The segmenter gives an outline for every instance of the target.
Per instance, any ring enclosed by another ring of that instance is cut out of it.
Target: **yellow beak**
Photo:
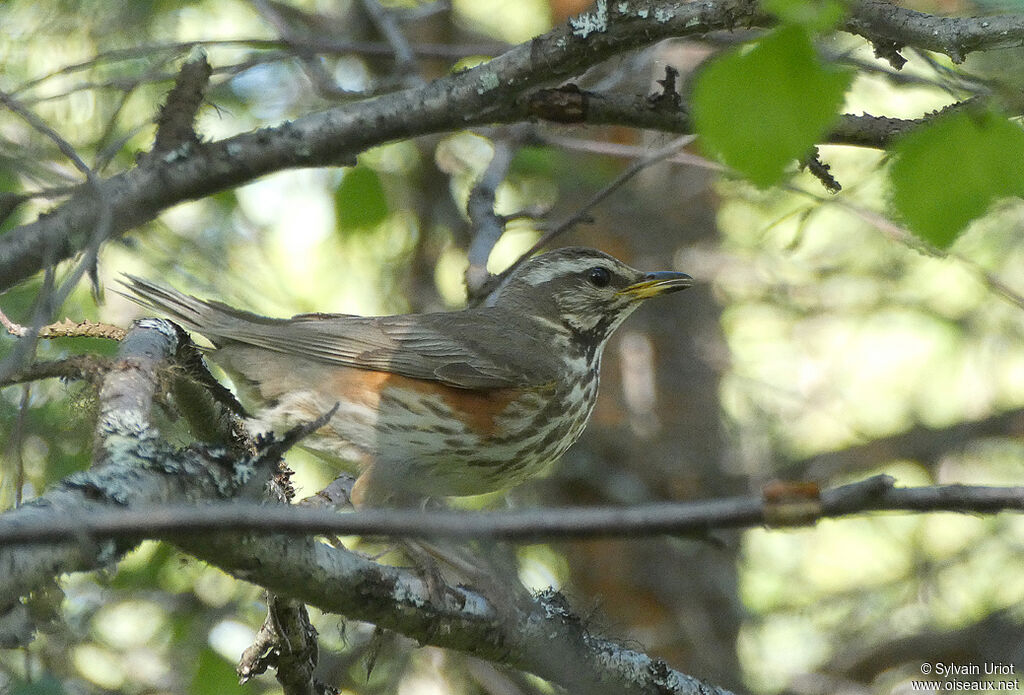
[[[669,271],[659,271],[646,274],[639,282],[632,284],[617,292],[618,295],[627,295],[636,299],[641,300],[673,292],[680,291],[693,285],[692,277],[684,273]]]

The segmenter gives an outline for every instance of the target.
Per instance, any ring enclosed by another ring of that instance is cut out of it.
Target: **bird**
[[[644,300],[691,287],[692,277],[676,271],[642,272],[595,248],[567,247],[532,256],[504,277],[482,304],[454,311],[369,317],[345,314],[301,314],[288,318],[269,318],[184,293],[129,274],[123,281],[127,297],[206,337],[214,345],[208,356],[230,376],[243,403],[257,404],[250,421],[256,431],[277,431],[312,420],[336,407],[336,413],[303,445],[357,474],[350,496],[355,507],[406,507],[426,498],[476,495],[510,488],[547,470],[582,434],[596,402],[602,354],[611,334]]]

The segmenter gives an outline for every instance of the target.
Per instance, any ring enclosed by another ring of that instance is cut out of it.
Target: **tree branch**
[[[513,158],[513,144],[503,139],[493,141],[493,157],[470,192],[467,203],[467,212],[472,226],[473,236],[467,252],[468,264],[464,277],[469,299],[482,298],[490,275],[487,269],[487,262],[494,247],[505,232],[505,221],[499,217],[495,211],[496,196],[498,187],[505,178]]]
[[[509,51],[484,64],[434,81],[425,86],[371,98],[215,142],[178,148],[159,157],[149,158],[136,168],[78,189],[67,201],[36,221],[11,230],[0,239],[0,291],[8,288],[51,262],[63,260],[86,248],[104,205],[109,209],[110,224],[100,225],[108,239],[154,219],[163,210],[184,201],[200,198],[282,169],[351,163],[358,152],[385,142],[490,123],[512,123],[527,117],[527,106],[516,101],[544,83],[562,81],[614,55],[668,38],[694,36],[741,26],[770,27],[776,20],[748,0],[718,0],[709,2],[668,5],[653,2],[607,3],[607,13],[590,12]],[[854,6],[844,28],[869,40],[919,46],[958,57],[969,51],[1018,45],[1024,40],[1024,17],[948,18],[925,15],[873,0]],[[593,113],[587,122],[601,122]],[[881,123],[883,133],[893,124]],[[629,124],[646,127],[641,120]]]
[[[317,631],[310,621],[305,605],[301,602],[270,595],[268,602],[268,614],[252,645],[243,651],[236,671],[242,684],[263,673],[270,667],[274,667],[279,682],[287,695],[314,695],[331,691],[323,687],[312,677],[318,661]]]
[[[590,211],[645,169],[672,156],[694,140],[696,136],[684,136],[675,139],[666,146],[644,154],[633,162],[617,176],[593,195],[588,201],[563,221],[548,228],[542,236],[514,262],[498,275],[486,276],[483,284],[474,289],[469,284],[469,275],[467,270],[467,288],[474,291],[469,292],[470,303],[481,300],[496,289],[501,283],[506,278],[533,255],[559,236],[566,233],[578,224],[588,219]]]
[[[194,54],[183,64],[172,89],[169,93],[157,119],[157,130],[152,148],[151,156],[160,156],[186,144],[198,143],[199,139],[194,129],[194,123],[204,98],[212,70],[203,51],[198,48]]]
[[[70,199],[36,221],[15,228],[0,237],[0,291],[6,290],[47,264],[66,259],[88,247],[90,230],[101,229],[104,241],[156,218],[162,211],[184,201],[195,200],[282,169],[351,164],[360,151],[384,142],[485,124],[518,122],[529,116],[523,97],[539,86],[568,78],[611,56],[665,39],[700,35],[740,27],[771,27],[776,20],[749,0],[716,0],[707,2],[667,5],[658,2],[600,3],[605,13],[595,10],[469,70],[439,79],[424,86],[362,100],[279,125],[215,141],[179,147],[160,157],[148,158],[132,170],[79,187]],[[854,6],[844,28],[871,41],[924,47],[958,57],[969,51],[1018,45],[1024,40],[1024,17],[1015,14],[982,18],[938,17],[871,0]],[[634,108],[630,125],[680,131],[680,127],[666,128],[663,116]],[[897,122],[873,121],[873,133],[889,133]],[[862,131],[846,135],[853,144],[879,142],[863,135]],[[586,122],[601,123],[598,113],[589,113]]]
[[[258,538],[234,538],[223,534],[204,538],[196,536],[177,541],[181,548],[237,577],[265,586],[274,592],[332,612],[394,630],[428,644],[457,650],[518,668],[569,687],[574,692],[642,694],[729,695],[727,691],[672,669],[662,662],[590,633],[583,621],[570,610],[561,594],[549,590],[521,603],[497,606],[466,587],[446,587],[440,598],[414,573],[370,562],[354,554],[313,540],[282,536]]]
[[[550,591],[516,605],[496,605],[465,587],[446,587],[440,595],[415,573],[374,563],[355,554],[316,542],[312,536],[240,536],[227,529],[203,534],[171,533],[166,537],[188,553],[219,567],[236,577],[257,583],[278,595],[406,634],[424,643],[456,649],[523,669],[581,692],[641,694],[728,695],[725,691],[676,671],[661,662],[609,640],[592,635],[559,594]],[[261,456],[231,461],[221,456],[222,452],[195,447],[176,452],[157,441],[142,436],[132,444],[127,438],[115,459],[98,471],[76,474],[40,498],[0,517],[0,527],[15,534],[45,524],[59,510],[81,519],[97,518],[105,507],[120,506],[125,513],[161,508],[159,504],[175,500],[197,502],[257,494],[272,454],[281,453],[268,446]],[[115,560],[145,533],[124,534],[121,544],[96,539],[76,528],[51,545],[16,545],[0,538],[0,595],[10,601],[0,616],[1,631],[9,614],[17,638],[25,632],[17,598],[58,573],[94,569]],[[277,509],[308,510],[274,505],[251,505],[262,515]]]
[[[867,0],[857,5],[843,25],[844,30],[863,37],[877,46],[887,44],[897,49],[908,46],[946,54],[956,63],[961,63],[970,52],[1014,47],[1024,45],[1024,15],[1000,15],[980,17],[941,17],[900,7],[884,0]]]
[[[772,21],[747,0],[721,0],[711,3],[685,3],[669,9],[658,3],[636,3],[635,13],[619,15],[600,30],[581,30],[567,24],[518,46],[480,66],[433,81],[423,87],[375,97],[295,119],[284,124],[189,147],[181,147],[161,157],[148,158],[138,167],[99,182],[102,197],[81,186],[70,199],[34,222],[15,228],[0,238],[0,291],[8,288],[49,263],[65,259],[85,248],[100,213],[98,198],[108,204],[111,217],[107,237],[115,237],[151,220],[168,207],[242,184],[266,174],[288,168],[352,164],[357,153],[385,142],[476,125],[520,120],[524,113],[514,105],[516,97],[543,83],[560,80],[613,55],[668,37],[698,35],[710,30]],[[661,21],[649,21],[656,8]]]
[[[1001,487],[954,485],[899,488],[891,476],[879,475],[855,483],[821,491],[811,484],[769,486],[764,495],[680,503],[656,503],[627,507],[586,507],[498,512],[422,511],[395,509],[368,509],[345,514],[317,507],[274,507],[242,502],[200,506],[177,504],[131,509],[92,510],[88,516],[54,511],[47,518],[24,524],[0,515],[0,547],[17,544],[61,541],[73,532],[96,540],[145,537],[161,538],[205,535],[212,531],[265,533],[362,535],[410,538],[482,538],[505,541],[532,542],[564,538],[637,537],[660,535],[701,535],[713,529],[771,526],[810,525],[821,519],[843,517],[872,511],[911,512],[947,512],[989,514],[1005,511],[1024,512],[1024,487]]]
[[[813,486],[782,486],[759,498],[736,498],[689,504],[661,504],[622,509],[575,509],[486,514],[369,510],[342,515],[323,509],[248,504],[130,507],[156,501],[142,480],[162,479],[164,489],[174,480],[188,499],[213,499],[223,495],[206,485],[220,462],[198,459],[193,449],[178,459],[136,450],[130,454],[142,458],[148,465],[121,463],[135,472],[132,489],[125,489],[126,467],[107,467],[102,474],[80,474],[38,502],[0,516],[0,594],[14,596],[30,589],[34,582],[55,572],[94,567],[97,560],[117,555],[109,539],[165,538],[236,577],[257,583],[278,594],[404,633],[421,641],[503,662],[564,684],[631,693],[701,693],[710,687],[643,655],[591,635],[558,594],[548,591],[524,605],[495,605],[465,587],[450,587],[439,598],[418,575],[376,563],[315,541],[311,534],[328,532],[381,535],[479,537],[520,540],[607,535],[687,534],[725,527],[804,524],[823,518],[883,510],[991,513],[1005,510],[1024,511],[1024,488],[998,488],[956,485],[897,489],[888,475],[820,492]],[[11,560],[23,552],[48,551],[49,564],[29,570]],[[19,544],[53,542],[75,554],[53,557],[49,546]],[[286,530],[288,535],[239,536],[236,532]],[[129,508],[121,510],[103,509],[113,502]],[[107,487],[113,485],[120,492],[113,498]],[[69,500],[68,495],[93,498]]]
[[[645,96],[610,94],[573,90],[576,95],[576,108],[580,114],[574,122],[592,125],[613,125],[643,128],[665,132],[688,134],[693,132],[693,126],[686,103],[674,108],[660,107]],[[924,115],[916,120],[869,115],[842,114],[833,128],[822,138],[821,143],[877,148],[887,148],[897,138],[926,123],[934,114]],[[547,103],[550,97],[544,100],[528,99],[525,106],[532,116],[557,121]],[[567,91],[563,88],[558,90],[541,90],[546,93]]]
[[[961,450],[973,442],[986,437],[1020,437],[1024,432],[1024,409],[1016,409],[974,421],[960,422],[944,427],[935,428],[918,425],[901,432],[835,451],[820,454],[783,466],[780,473],[791,478],[828,479],[834,476],[868,470],[898,459],[914,460],[930,467],[939,457]]]
[[[90,471],[72,475],[44,495],[2,516],[15,526],[39,524],[57,509],[87,516],[111,507],[220,499],[259,492],[282,451],[272,440],[259,455],[229,461],[225,450],[195,446],[178,452],[162,441],[158,432],[149,425],[149,413],[156,380],[155,367],[175,352],[177,337],[167,321],[146,320],[138,322],[120,345],[118,357],[106,371],[100,391],[100,412],[96,428],[96,466]],[[0,544],[0,617],[17,605],[18,598],[61,572],[94,570],[116,560],[142,538],[137,536],[98,542],[75,529],[53,546],[34,545],[21,547]],[[0,634],[0,645],[9,641]]]
[[[63,359],[32,362],[25,367],[3,375],[0,379],[0,388],[21,383],[26,383],[49,378],[98,380],[98,377],[107,372],[111,367],[111,361],[103,357],[92,355],[74,355]]]

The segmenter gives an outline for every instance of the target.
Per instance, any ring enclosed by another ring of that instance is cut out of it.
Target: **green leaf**
[[[762,8],[775,15],[786,24],[794,24],[802,26],[811,31],[826,31],[836,26],[846,13],[846,7],[838,0],[762,0]]]
[[[241,695],[251,692],[238,683],[238,677],[232,665],[211,649],[205,647],[200,653],[197,668],[188,692],[198,695],[227,695],[237,693]]]
[[[341,182],[335,193],[335,205],[336,217],[339,227],[346,231],[359,231],[371,229],[385,220],[389,211],[385,190],[377,173],[369,166],[359,165],[345,171]]]
[[[749,45],[729,52],[711,62],[699,75],[694,87],[692,101],[694,124],[705,150],[745,175],[758,186],[767,187],[780,181],[788,164],[806,154],[835,120],[853,76],[852,70],[825,68],[818,59],[806,31],[799,26],[787,26],[778,29]]]
[[[894,148],[895,160],[890,169],[894,205],[914,233],[934,245],[943,248],[950,246],[972,220],[984,214],[995,199],[1024,194],[1024,129],[992,112],[969,113],[961,112],[941,117],[930,125],[917,129],[900,140]]]
[[[554,148],[542,147],[524,146],[516,151],[511,163],[510,172],[521,175],[544,176],[552,176],[563,162]]]

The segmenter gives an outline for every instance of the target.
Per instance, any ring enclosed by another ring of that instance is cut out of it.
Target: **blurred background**
[[[771,480],[809,480],[828,487],[885,471],[904,486],[940,483],[1021,484],[1024,471],[1024,243],[1024,205],[1001,203],[959,240],[948,255],[928,253],[887,220],[886,155],[876,150],[823,146],[820,153],[844,188],[833,197],[809,174],[796,173],[788,187],[763,191],[695,164],[668,161],[646,169],[592,212],[593,220],[557,242],[595,246],[643,269],[681,269],[697,278],[697,288],[645,306],[621,328],[605,356],[600,400],[585,436],[547,477],[506,493],[459,503],[487,508],[636,503],[756,494]],[[590,626],[713,683],[751,693],[908,693],[924,662],[1024,664],[1024,518],[877,514],[794,530],[751,530],[700,539],[635,539],[530,545],[516,549],[523,584],[561,589]],[[499,147],[511,149],[512,163],[496,197],[499,214],[534,213],[511,221],[490,262],[497,272],[538,239],[546,225],[566,218],[646,151],[666,145],[674,136],[629,129],[529,124],[424,137],[367,151],[353,168],[289,171],[176,208],[100,252],[100,284],[109,288],[125,271],[267,315],[330,311],[370,314],[457,309],[464,300],[463,274],[472,230],[465,211],[468,193]],[[129,167],[152,144],[154,116],[192,42],[202,41],[215,73],[196,130],[212,140],[436,77],[500,53],[584,9],[578,0],[391,2],[216,0],[131,2],[7,0],[0,4],[0,87],[44,119],[105,176]],[[107,574],[68,577],[34,596],[31,607],[47,626],[29,650],[0,652],[0,692],[258,693],[279,691],[271,676],[240,689],[232,669],[266,614],[260,591],[160,544],[146,542]],[[549,684],[485,662],[413,643],[338,616],[314,615],[321,634],[321,678],[351,693],[547,693]],[[0,431],[7,436],[0,501],[4,509],[89,463],[92,401],[86,385],[44,382],[0,391]],[[960,83],[947,61],[915,55],[897,77],[857,38],[843,35],[822,47],[839,60],[862,66],[845,111],[912,118],[951,102]],[[17,208],[0,231],[33,219],[79,176],[46,138],[8,111],[0,112],[0,192],[56,191]],[[671,65],[686,79],[708,55],[743,36],[667,42],[617,58],[580,76],[580,87],[649,94]],[[97,303],[83,282],[59,314],[127,325],[139,310],[110,291]],[[333,477],[322,463],[297,451],[289,456],[302,493],[311,494]],[[28,322],[40,278],[0,296],[6,314]],[[61,340],[39,344],[39,357],[114,351],[103,341]],[[400,60],[370,10],[382,8],[398,23],[410,53]],[[952,14],[973,9],[950,0],[918,7]]]

